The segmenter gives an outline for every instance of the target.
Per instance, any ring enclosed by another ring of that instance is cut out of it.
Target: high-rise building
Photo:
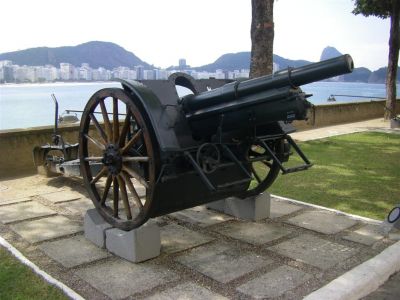
[[[60,76],[61,80],[71,80],[75,79],[75,72],[76,74],[75,68],[72,64],[68,63],[60,63]]]
[[[14,71],[12,67],[8,65],[3,65],[5,66],[0,67],[0,73],[2,73],[2,75],[0,75],[0,77],[2,77],[1,81],[4,82],[9,83],[14,82],[15,78],[14,77]]]
[[[144,70],[143,73],[143,79],[146,80],[154,80],[155,78],[153,70]]]
[[[141,65],[137,65],[139,66],[135,66],[134,69],[136,72],[137,80],[143,80],[144,78],[143,79],[144,73],[144,67]]]
[[[180,59],[179,60],[179,69],[182,70],[186,68],[187,67],[186,63],[186,59],[182,58]]]
[[[10,60],[3,60],[1,61],[0,62],[0,67],[8,66],[12,66],[12,61]]]

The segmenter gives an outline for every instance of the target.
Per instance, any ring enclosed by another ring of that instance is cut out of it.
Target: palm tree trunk
[[[387,94],[386,107],[384,115],[384,119],[386,120],[394,118],[396,115],[396,85],[398,64],[400,44],[400,20],[399,16],[400,12],[400,0],[393,0],[392,4],[391,23],[389,43],[389,54],[386,86]]]
[[[252,45],[251,54],[250,77],[252,78],[261,76],[271,74],[273,70],[273,44],[274,34],[273,11],[274,0],[252,0],[252,13],[251,36]]]

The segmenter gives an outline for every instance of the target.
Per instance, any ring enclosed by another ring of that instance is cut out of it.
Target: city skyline
[[[108,81],[116,79],[139,80],[166,80],[172,74],[176,72],[184,72],[192,76],[196,79],[207,79],[211,78],[220,79],[228,79],[249,78],[249,69],[229,71],[223,70],[215,70],[215,72],[200,71],[196,71],[190,68],[186,63],[186,59],[180,58],[178,69],[169,70],[156,68],[148,69],[141,65],[134,66],[132,69],[126,66],[122,66],[109,70],[103,67],[95,68],[91,68],[88,63],[82,63],[80,67],[69,63],[60,63],[59,69],[53,65],[38,66],[16,65],[10,60],[4,60],[0,61],[0,83],[28,83],[66,81]],[[274,68],[277,69],[278,65],[274,63]]]
[[[31,1],[23,0],[5,0],[2,4],[3,14],[0,20],[0,26],[8,29],[3,32],[0,53],[42,46],[54,47],[79,44],[92,40],[109,41],[120,45],[127,50],[134,53],[143,60],[151,63],[160,68],[165,68],[183,56],[193,66],[200,66],[216,60],[221,54],[249,51],[251,47],[250,34],[251,10],[250,0],[227,0],[181,1],[177,0],[165,1],[157,0],[124,2],[120,0],[115,0],[111,5],[109,1],[79,1],[75,0],[54,2],[46,0]],[[351,12],[354,6],[353,0],[301,0],[278,0],[274,5],[275,38],[274,43],[274,53],[289,59],[304,59],[310,61],[318,61],[321,50],[328,45],[337,48],[340,52],[352,54],[356,67],[366,67],[373,71],[387,65],[389,28],[389,20],[383,20],[373,17],[354,16]],[[115,22],[109,16],[119,16]],[[17,18],[12,12],[19,11]]]

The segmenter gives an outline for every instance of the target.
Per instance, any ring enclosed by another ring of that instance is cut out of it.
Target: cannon
[[[254,79],[232,81],[211,79],[199,81],[184,73],[174,73],[166,80],[151,80],[139,81],[119,80],[123,88],[108,88],[97,91],[88,101],[83,111],[80,126],[78,156],[81,176],[95,207],[103,218],[112,225],[123,230],[131,230],[144,224],[148,219],[229,197],[245,198],[262,193],[273,183],[280,171],[284,174],[305,170],[313,166],[289,134],[295,131],[291,123],[295,120],[305,120],[311,104],[306,100],[310,95],[305,94],[299,86],[316,81],[351,72],[354,68],[352,59],[348,54],[336,58],[296,68],[291,68]],[[286,163],[294,150],[303,160],[300,165],[288,167]],[[187,88],[188,94],[182,97],[178,96],[176,86]]]

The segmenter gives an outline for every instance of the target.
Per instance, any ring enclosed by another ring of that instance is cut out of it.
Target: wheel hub
[[[116,175],[121,172],[122,166],[122,157],[119,150],[119,147],[113,144],[108,144],[110,145],[107,145],[103,156],[102,163],[107,167],[109,171],[112,175]]]

